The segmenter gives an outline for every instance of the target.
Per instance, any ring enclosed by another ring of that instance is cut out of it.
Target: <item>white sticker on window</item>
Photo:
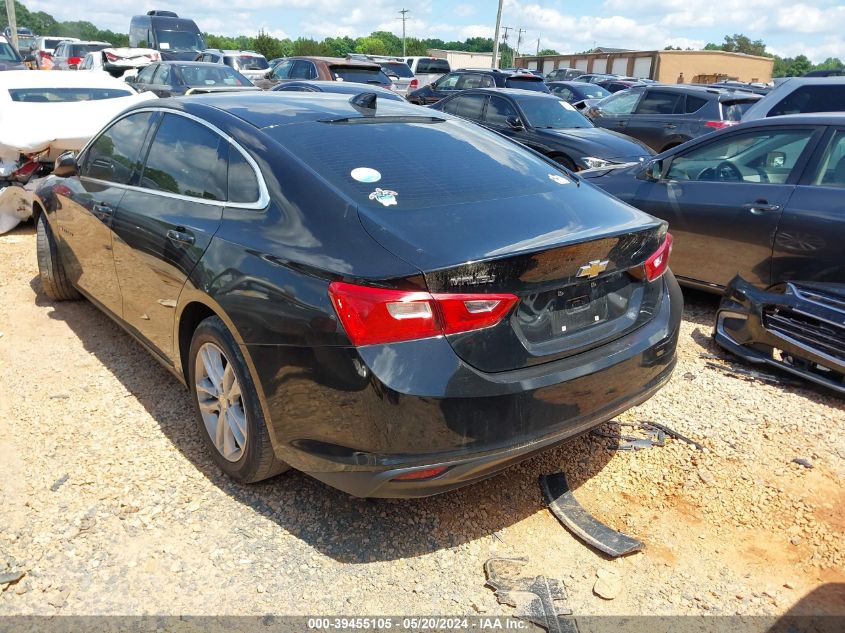
[[[170,48],[170,44],[167,42],[160,42],[159,45],[162,50],[167,50]]]
[[[577,111],[577,109],[569,103],[563,100],[559,102],[561,106],[565,109],[572,111]]]
[[[569,184],[569,180],[562,176],[557,174],[549,174],[548,176],[550,180],[557,183],[562,185]]]
[[[374,169],[365,167],[354,168],[350,173],[351,177],[358,182],[367,183],[373,183],[378,182],[381,178],[381,173]]]
[[[375,200],[386,207],[398,204],[396,199],[397,192],[389,190],[384,190],[380,188],[376,188],[369,196],[369,200]]]

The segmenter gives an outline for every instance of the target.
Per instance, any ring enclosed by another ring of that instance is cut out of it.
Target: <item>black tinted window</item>
[[[157,68],[157,64],[153,64],[143,69],[138,75],[135,82],[139,84],[144,83],[151,83],[152,78],[154,73]]]
[[[697,112],[699,110],[707,104],[707,100],[703,98],[697,97],[691,95],[687,95],[685,105],[685,113],[689,114]]]
[[[534,76],[513,76],[506,79],[504,87],[543,92],[548,92],[548,89],[545,83],[541,78]]]
[[[458,109],[460,102],[460,97],[456,97],[448,100],[443,104],[442,109],[444,112],[455,115],[457,114]]]
[[[658,91],[650,91],[644,97],[637,108],[636,114],[674,114],[678,112],[680,102],[683,98],[683,94]]]
[[[519,118],[515,108],[506,99],[492,95],[487,107],[486,118],[487,122],[494,125],[508,126],[508,118],[512,117]]]
[[[292,70],[294,64],[294,60],[284,60],[286,61],[279,62],[274,68],[272,72],[274,78],[280,79],[284,79],[289,78],[290,71]]]
[[[412,78],[414,75],[409,66],[403,62],[385,62],[380,65],[387,75],[395,75],[401,78]]]
[[[150,149],[144,169],[141,185],[145,187],[193,197],[215,200],[226,200],[228,143],[210,129],[184,117],[167,114],[161,124]]]
[[[442,59],[420,59],[417,63],[416,74],[442,74],[449,73],[451,70],[447,61]]]
[[[252,203],[258,200],[259,196],[259,190],[258,183],[253,169],[239,151],[231,147],[229,153],[228,176],[228,199],[230,202],[247,203]]]
[[[456,99],[459,103],[456,115],[469,119],[479,121],[481,120],[486,96],[480,95],[466,95]]]
[[[308,61],[300,60],[294,62],[292,70],[290,72],[289,77],[293,79],[313,79],[317,78],[317,73],[314,64]]]
[[[811,85],[800,87],[784,98],[770,110],[767,116],[775,116],[802,113],[827,112],[839,112],[845,110],[845,84],[838,84],[834,85]]]
[[[100,135],[87,151],[79,175],[121,184],[128,184],[134,171],[140,171],[140,151],[147,133],[153,113],[147,112],[130,115],[119,120]]]
[[[354,67],[332,66],[330,72],[333,79],[356,83],[370,83],[382,85],[389,85],[390,81],[380,68],[369,69],[369,68]]]
[[[743,115],[755,102],[753,101],[739,101],[735,102],[721,102],[722,116],[723,120],[739,122]]]

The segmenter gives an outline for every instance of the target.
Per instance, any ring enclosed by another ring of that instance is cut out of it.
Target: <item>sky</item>
[[[711,0],[595,0],[591,2],[552,0],[505,0],[501,25],[513,27],[508,42],[515,47],[518,29],[524,29],[522,51],[536,51],[538,38],[541,48],[551,48],[563,52],[578,52],[597,46],[643,49],[663,48],[668,45],[699,48],[708,42],[721,43],[726,34],[742,33],[753,39],[763,39],[770,52],[783,56],[805,55],[817,63],[831,56],[845,60],[845,4],[840,0],[739,0],[730,3]],[[192,17],[203,31],[223,35],[254,35],[261,29],[277,37],[310,37],[318,40],[328,36],[364,36],[376,30],[386,30],[401,35],[400,9],[407,8],[406,35],[420,38],[433,37],[448,41],[477,36],[491,37],[495,27],[497,0],[331,0],[186,0],[180,2],[147,0],[133,3],[139,14],[153,8],[174,10],[182,17]],[[121,3],[110,0],[88,0],[84,3],[57,3],[53,0],[22,0],[31,11],[43,10],[60,20],[86,20],[117,32],[128,32],[130,15]]]

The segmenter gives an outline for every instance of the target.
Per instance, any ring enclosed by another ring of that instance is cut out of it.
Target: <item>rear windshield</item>
[[[158,49],[165,51],[200,51],[206,49],[205,44],[200,34],[195,32],[188,31],[156,30],[156,36],[158,40]]]
[[[721,103],[722,115],[723,120],[739,122],[743,115],[756,101],[739,101],[733,102],[729,101]]]
[[[20,62],[21,58],[11,45],[5,42],[0,42],[0,61]]]
[[[266,132],[317,173],[361,205],[378,205],[376,188],[393,193],[398,205],[390,207],[400,213],[406,210],[457,204],[547,192],[560,185],[550,179],[550,175],[561,175],[558,170],[533,154],[506,139],[468,122],[450,120],[437,123],[328,124],[315,122],[266,128]],[[351,171],[363,167],[375,170],[381,175],[377,182],[359,182],[352,178]],[[429,161],[421,168],[420,156],[436,156],[437,160]]]
[[[18,102],[47,102],[51,103],[99,100],[130,96],[132,92],[126,90],[107,88],[78,88],[41,88],[9,89],[9,94],[12,100]]]
[[[64,40],[57,38],[55,39],[51,38],[43,40],[43,47],[46,49],[55,49],[58,44]]]
[[[535,128],[550,129],[585,128],[594,126],[586,117],[562,100],[555,98],[545,98],[537,96],[531,96],[527,98],[519,98],[518,102],[530,125]]]
[[[84,57],[89,52],[97,52],[110,47],[110,44],[74,44],[70,46],[71,57]]]
[[[586,96],[583,98],[600,99],[609,96],[611,93],[603,87],[595,84],[590,84],[584,83],[584,85],[577,88]]]
[[[385,62],[380,65],[387,75],[395,75],[401,78],[410,78],[414,77],[414,74],[406,63],[402,62]]]
[[[546,93],[549,92],[548,88],[542,78],[530,75],[521,75],[517,76],[513,76],[506,79],[505,84],[505,88],[512,88],[537,91]]]
[[[248,78],[238,72],[230,67],[220,64],[213,65],[189,66],[180,66],[182,77],[186,85],[198,87],[205,86],[248,86],[252,85]]]
[[[247,55],[236,57],[239,70],[264,70],[269,68],[269,64],[264,56]]]
[[[391,82],[381,69],[373,69],[357,67],[343,66],[330,66],[330,71],[334,80],[356,83],[369,83],[381,85],[389,85]]]
[[[416,74],[444,74],[451,71],[448,61],[442,59],[430,58],[428,59],[420,59],[417,63]]]

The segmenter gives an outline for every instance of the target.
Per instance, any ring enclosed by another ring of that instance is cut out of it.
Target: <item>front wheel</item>
[[[197,413],[198,428],[215,462],[228,475],[239,482],[250,483],[259,481],[289,469],[287,465],[276,457],[255,387],[249,373],[241,350],[221,319],[216,316],[203,320],[194,332],[189,353],[189,383]]]

